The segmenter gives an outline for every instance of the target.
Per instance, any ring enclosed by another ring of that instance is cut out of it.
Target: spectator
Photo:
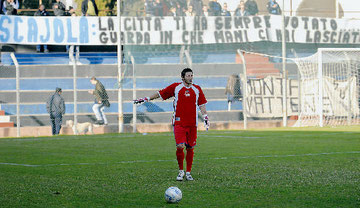
[[[42,3],[39,7],[38,11],[36,12],[35,12],[34,16],[49,16],[49,14],[46,10],[44,5]],[[36,50],[38,53],[41,52],[41,45],[37,45],[36,48]],[[47,45],[43,45],[44,51],[44,53],[48,53],[49,51],[47,47]]]
[[[160,0],[155,0],[154,5],[154,16],[163,16],[164,12],[163,11],[164,7],[163,9],[163,2]]]
[[[166,1],[168,5],[167,5],[171,10],[172,7],[176,7],[177,0],[166,0],[168,1],[165,0],[165,3]]]
[[[83,0],[81,7],[82,15],[85,16],[98,16],[98,10],[97,6],[95,2],[95,0]]]
[[[19,4],[18,0],[7,0],[3,2],[3,7],[2,5],[3,13],[6,15],[17,15],[17,9],[19,9]]]
[[[177,0],[177,5],[178,3],[185,13],[185,10],[187,10],[187,0]]]
[[[49,113],[51,121],[52,133],[52,135],[58,135],[60,132],[62,121],[62,117],[65,113],[65,104],[64,100],[61,96],[62,92],[62,89],[60,88],[56,88],[56,90],[54,94],[49,98],[46,104],[47,112]]]
[[[256,4],[255,0],[245,0],[245,10],[250,14],[248,15],[254,16],[252,15],[257,15],[259,11],[258,9],[257,2]]]
[[[217,0],[211,0],[209,3],[209,8],[211,16],[221,16],[221,12],[222,10],[220,3],[217,2]]]
[[[154,0],[144,0],[144,4],[146,16],[154,16]]]
[[[185,7],[183,7],[178,1],[176,4],[176,12],[177,16],[187,16],[185,14],[186,10]]]
[[[232,74],[234,75],[229,76],[227,83],[226,90],[225,88],[225,93],[227,96],[228,106],[228,110],[231,110],[231,104],[236,101],[243,97],[242,96],[240,78],[237,74]]]
[[[108,123],[107,119],[104,112],[104,108],[106,107],[110,107],[110,104],[108,100],[109,98],[104,86],[103,85],[101,82],[94,77],[92,77],[90,81],[92,83],[91,84],[95,85],[95,90],[92,90],[88,91],[89,93],[94,95],[95,99],[95,102],[92,109],[93,109],[94,112],[97,120],[95,123],[95,124],[104,125],[102,124],[107,125]]]
[[[192,6],[193,10],[192,8],[193,12],[195,12],[197,16],[201,16],[203,12],[203,1],[201,0],[191,0],[190,4],[188,5],[191,6]]]
[[[4,2],[7,0],[0,0],[0,14],[5,14],[3,10],[4,6]]]
[[[221,16],[231,16],[231,13],[227,10],[228,6],[227,8],[227,3],[224,3],[223,6],[222,13],[221,11]]]
[[[53,4],[53,9],[55,17],[56,16],[64,16],[65,14],[65,5],[59,0],[55,0],[57,1]]]
[[[177,15],[177,8],[175,7],[171,7],[168,13],[168,16],[171,16],[176,17]]]
[[[281,13],[281,10],[279,4],[275,1],[277,0],[269,0],[268,4],[267,2],[267,7],[269,14],[278,15],[282,14]]]
[[[186,16],[196,16],[196,12],[193,10],[193,6],[189,5],[188,8],[189,9],[185,12]]]
[[[210,16],[209,10],[207,6],[205,4],[203,7],[202,15],[200,16],[207,16],[205,17]]]
[[[249,13],[245,8],[245,4],[244,1],[240,1],[240,2],[237,8],[234,13],[234,16],[247,16],[251,15]]]

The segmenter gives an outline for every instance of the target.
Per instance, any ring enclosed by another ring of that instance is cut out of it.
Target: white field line
[[[193,159],[197,161],[216,160],[240,159],[262,158],[276,158],[297,157],[319,156],[329,155],[350,154],[360,154],[360,151],[351,151],[349,152],[338,152],[316,153],[299,154],[277,155],[261,155],[249,156],[227,157],[216,157],[204,159]],[[0,162],[0,165],[18,166],[31,167],[39,167],[60,166],[69,166],[90,165],[101,165],[122,164],[144,163],[163,162],[174,162],[177,160],[174,159],[170,160],[142,160],[126,161],[112,162],[106,163],[108,162],[92,163],[84,163],[62,164],[37,164],[39,165],[33,164],[26,164],[10,163]]]

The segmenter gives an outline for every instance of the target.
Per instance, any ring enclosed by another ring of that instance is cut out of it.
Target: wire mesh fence
[[[280,127],[285,114],[288,125],[292,125],[299,119],[295,126],[319,125],[320,113],[323,112],[324,120],[323,125],[348,125],[357,123],[347,121],[358,121],[359,103],[358,52],[347,49],[339,49],[327,53],[323,64],[319,64],[318,56],[311,56],[307,58],[286,58],[286,82],[284,79],[282,65],[280,57],[240,50],[233,54],[233,62],[225,63],[208,63],[214,53],[221,54],[223,62],[231,49],[220,51],[222,47],[216,48],[213,52],[208,49],[215,49],[207,46],[208,53],[205,58],[204,51],[198,48],[191,52],[191,47],[159,48],[155,51],[146,50],[142,47],[124,47],[120,71],[116,64],[117,58],[116,53],[105,53],[101,56],[93,53],[81,53],[78,60],[72,60],[68,53],[63,54],[62,63],[40,65],[41,60],[33,61],[24,54],[9,54],[11,61],[10,66],[2,68],[1,89],[1,108],[18,127],[37,126],[53,126],[52,133],[57,135],[63,125],[62,133],[96,133],[104,126],[114,133],[123,130],[136,132],[149,131],[151,124],[170,124],[173,111],[172,99],[164,101],[159,99],[139,105],[134,105],[133,100],[151,95],[175,82],[182,82],[180,75],[182,68],[191,67],[194,71],[194,83],[201,86],[208,101],[207,106],[210,118],[216,123],[242,123],[236,128],[251,128],[251,123],[256,122],[270,123],[277,122]],[[311,94],[311,92],[320,92],[315,84],[319,83],[319,66],[326,67],[326,77],[331,77],[332,82],[327,78],[323,79],[324,92],[335,94],[339,92],[345,99],[330,99],[328,93],[325,97],[323,110],[318,110],[319,95]],[[341,115],[328,106],[342,106]],[[45,59],[59,59],[59,54],[50,54]],[[286,98],[286,109],[282,100]],[[337,92],[330,93],[329,88]],[[307,114],[311,108],[313,114]]]

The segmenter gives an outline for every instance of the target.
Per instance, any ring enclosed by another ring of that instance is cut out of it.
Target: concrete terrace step
[[[272,73],[270,74],[276,73],[280,73],[280,70],[276,68],[251,68],[247,69],[247,74],[252,73],[265,73],[263,74]]]
[[[273,68],[275,67],[273,63],[265,62],[256,62],[252,63],[246,63],[246,67],[249,68]]]

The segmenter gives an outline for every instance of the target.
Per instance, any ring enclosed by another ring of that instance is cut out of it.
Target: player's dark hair
[[[186,68],[184,69],[183,69],[181,73],[181,77],[184,78],[186,73],[188,72],[192,72],[193,74],[193,72],[190,68]]]

